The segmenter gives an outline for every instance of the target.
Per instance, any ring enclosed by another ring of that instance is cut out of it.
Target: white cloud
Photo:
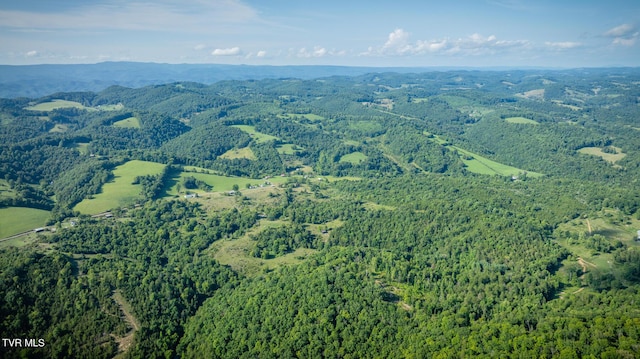
[[[323,57],[331,53],[323,47],[317,46],[315,46],[312,50],[308,50],[304,48],[299,49],[296,55],[297,57],[302,58]]]
[[[34,50],[30,51],[28,51],[25,55],[28,57],[33,57],[38,55],[38,52]]]
[[[242,50],[238,47],[234,47],[232,48],[217,48],[213,50],[211,54],[214,56],[235,56],[240,54]]]
[[[612,42],[613,45],[630,46],[636,45],[635,44],[640,35],[640,32],[636,28],[636,27],[629,24],[622,24],[607,31],[602,35],[613,39]]]
[[[545,42],[545,45],[551,48],[559,50],[571,49],[581,47],[583,44],[579,42]]]
[[[617,38],[618,37],[625,37],[631,35],[632,35],[635,30],[635,29],[632,25],[628,24],[623,24],[618,26],[611,29],[604,33],[604,36]]]
[[[388,35],[387,41],[381,47],[369,47],[367,51],[360,55],[369,56],[392,55],[399,56],[416,55],[430,53],[460,54],[469,55],[476,55],[488,53],[493,53],[511,48],[520,48],[529,46],[529,42],[525,40],[516,40],[512,41],[504,40],[498,40],[496,36],[492,35],[485,37],[476,33],[464,38],[452,39],[446,38],[430,40],[419,40],[412,43],[409,38],[410,34],[402,29],[396,29]]]
[[[256,57],[261,58],[263,58],[267,56],[267,52],[263,50],[261,50],[257,52]]]
[[[204,50],[207,46],[203,44],[199,44],[195,46],[194,45],[194,50],[199,51]]]

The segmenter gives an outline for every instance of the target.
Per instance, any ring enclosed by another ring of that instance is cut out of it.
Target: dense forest
[[[38,98],[0,99],[0,234],[0,306],[0,334],[21,342],[3,342],[0,357],[176,358],[303,357],[465,358],[470,357],[574,358],[640,358],[640,70],[617,68],[578,70],[447,71],[412,73],[375,73],[307,79],[293,78],[219,81],[212,84],[181,82],[134,88],[113,86],[99,92],[60,92]]]

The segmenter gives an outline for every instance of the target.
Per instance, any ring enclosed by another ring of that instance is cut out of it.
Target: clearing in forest
[[[40,103],[35,105],[24,108],[27,110],[36,111],[51,111],[56,109],[67,108],[90,109],[78,102],[63,100],[54,100],[47,102]]]
[[[113,124],[114,127],[127,128],[141,128],[140,120],[136,117],[131,117],[115,122]]]
[[[247,125],[234,125],[230,127],[235,127],[245,132],[251,136],[256,142],[257,143],[270,142],[268,141],[278,140],[278,137],[277,137],[259,132],[255,130],[255,126]]]
[[[245,147],[238,149],[234,148],[229,150],[220,156],[219,157],[219,158],[228,159],[238,159],[245,158],[251,160],[256,160],[257,158],[253,152],[250,147]]]
[[[123,315],[125,320],[131,329],[124,337],[116,337],[115,339],[118,344],[118,355],[114,358],[119,358],[123,357],[133,343],[134,339],[135,332],[140,329],[140,324],[138,320],[132,315],[132,307],[122,295],[122,294],[119,290],[115,290],[112,297],[119,307]]]
[[[251,253],[257,244],[249,237],[271,227],[279,227],[287,224],[286,222],[261,220],[259,224],[242,237],[237,239],[229,239],[217,241],[210,246],[208,250],[214,252],[214,257],[220,264],[230,266],[233,270],[248,276],[257,275],[266,270],[272,270],[284,265],[295,264],[300,262],[310,255],[316,252],[316,250],[304,248],[299,248],[290,253],[270,259],[255,258]]]
[[[347,162],[352,164],[355,165],[359,164],[364,161],[368,158],[364,153],[358,151],[342,156],[339,161],[340,162]]]
[[[605,152],[604,148],[596,147],[585,147],[578,150],[579,153],[591,155],[600,157],[609,163],[614,164],[626,156],[619,147],[610,146],[610,151]]]
[[[529,124],[538,125],[539,123],[537,121],[523,117],[518,117],[513,117],[505,118],[505,121],[509,123],[518,124]]]
[[[93,198],[86,198],[75,206],[74,209],[84,214],[95,214],[107,211],[111,209],[126,206],[132,204],[140,195],[143,188],[139,185],[133,185],[136,176],[153,175],[161,174],[166,165],[158,163],[138,160],[133,160],[117,167],[113,170],[114,179],[102,186],[101,193],[94,195]]]
[[[544,176],[544,174],[535,172],[527,171],[500,163],[491,160],[471,152],[455,146],[449,146],[462,155],[462,160],[465,165],[467,170],[474,173],[483,174],[507,176],[516,176],[521,175],[525,172],[528,177],[539,177]]]

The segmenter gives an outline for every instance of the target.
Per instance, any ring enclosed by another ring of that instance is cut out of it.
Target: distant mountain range
[[[22,66],[0,65],[0,98],[30,97],[35,98],[57,92],[90,91],[100,91],[112,85],[117,85],[136,88],[151,85],[175,82],[188,81],[209,84],[224,80],[258,80],[268,78],[294,78],[307,79],[334,76],[354,76],[374,72],[423,72],[425,68],[385,68],[334,66],[263,66],[200,64],[172,64],[125,62],[105,62],[96,64],[44,65],[28,65]]]

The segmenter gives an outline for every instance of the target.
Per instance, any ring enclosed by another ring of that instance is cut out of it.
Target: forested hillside
[[[640,358],[640,69],[590,69],[576,70],[393,72],[305,79],[294,78],[222,81],[211,84],[176,82],[137,88],[114,86],[99,92],[61,92],[38,98],[0,99],[0,331],[4,338],[44,338],[44,347],[2,347],[0,357],[143,357],[147,358],[326,357],[452,358],[475,357],[572,358]]]

